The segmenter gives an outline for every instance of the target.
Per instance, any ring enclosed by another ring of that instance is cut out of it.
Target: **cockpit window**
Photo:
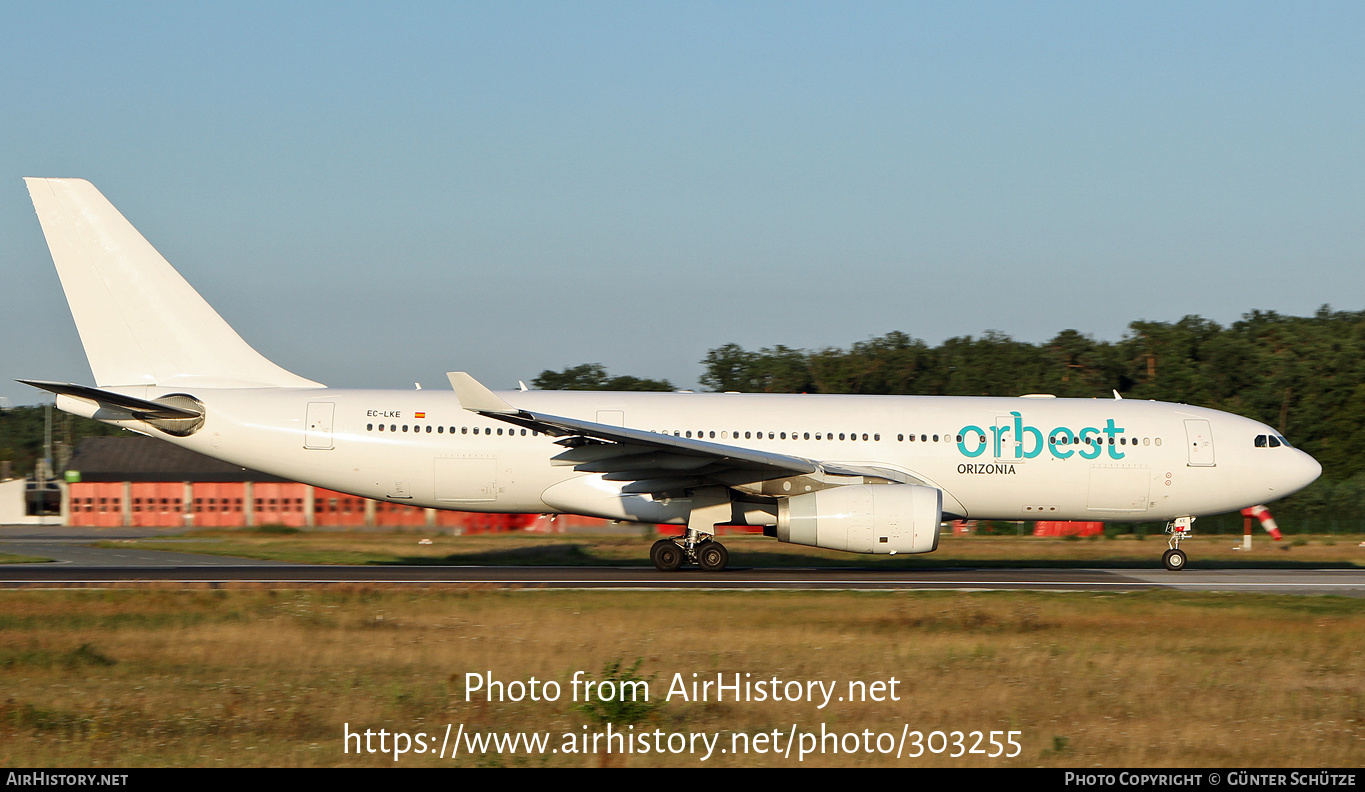
[[[1255,447],[1262,448],[1267,447],[1267,435],[1258,435],[1255,439]]]
[[[1292,448],[1293,447],[1288,440],[1281,436],[1274,436],[1283,446]]]
[[[1278,447],[1281,445],[1280,441],[1277,436],[1273,435],[1268,437],[1269,443],[1269,447],[1273,448]]]

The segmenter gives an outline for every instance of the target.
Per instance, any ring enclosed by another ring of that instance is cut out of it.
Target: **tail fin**
[[[101,387],[143,385],[222,388],[247,387],[322,387],[279,367],[251,348],[139,233],[95,187],[85,180],[26,178],[26,182],[97,384]]]

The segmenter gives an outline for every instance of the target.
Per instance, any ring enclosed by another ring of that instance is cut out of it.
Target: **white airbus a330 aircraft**
[[[451,392],[334,389],[283,370],[252,349],[93,186],[82,179],[26,179],[97,386],[22,380],[56,394],[58,408],[161,439],[237,465],[359,496],[434,508],[478,512],[571,513],[611,519],[686,525],[683,537],[656,541],[650,557],[660,571],[694,563],[711,572],[726,568],[729,553],[713,539],[716,524],[761,526],[780,541],[861,553],[924,553],[936,549],[943,519],[1170,521],[1166,568],[1180,570],[1187,561],[1179,546],[1196,516],[1234,511],[1289,495],[1317,479],[1321,466],[1266,425],[1235,415],[1186,405],[1118,399],[1059,399],[1037,394],[1017,398],[516,391],[493,393],[465,372],[450,373]]]

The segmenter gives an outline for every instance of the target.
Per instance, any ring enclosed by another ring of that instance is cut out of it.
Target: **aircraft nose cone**
[[[1322,468],[1319,462],[1306,453],[1295,449],[1295,456],[1286,466],[1282,485],[1284,496],[1299,491],[1318,479],[1321,474]]]

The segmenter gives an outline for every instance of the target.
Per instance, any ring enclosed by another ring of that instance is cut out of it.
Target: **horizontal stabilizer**
[[[181,419],[202,417],[203,413],[199,410],[178,407],[142,399],[87,386],[73,384],[20,379],[16,381],[50,392],[86,400],[105,406],[128,412],[139,418]]]

